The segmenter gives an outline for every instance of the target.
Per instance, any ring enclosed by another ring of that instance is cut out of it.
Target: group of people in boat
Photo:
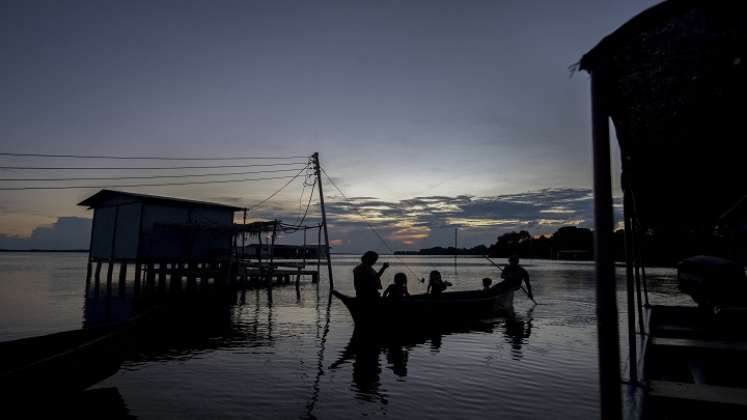
[[[386,299],[402,299],[410,296],[407,286],[407,275],[401,272],[395,274],[393,281],[384,291],[382,296],[378,291],[383,289],[382,276],[389,267],[389,263],[383,263],[378,271],[374,267],[378,259],[378,254],[373,251],[366,251],[361,258],[361,263],[353,269],[355,294],[359,299],[374,300],[382,297]],[[500,277],[504,280],[494,285],[492,279],[487,277],[482,279],[483,291],[487,294],[499,294],[520,289],[525,283],[527,295],[533,300],[533,295],[528,273],[524,268],[519,265],[519,257],[514,255],[508,258],[508,264],[502,268]],[[452,284],[444,280],[438,270],[432,270],[429,275],[427,290],[427,294],[437,298]]]

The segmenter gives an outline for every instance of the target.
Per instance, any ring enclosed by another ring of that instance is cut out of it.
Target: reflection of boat
[[[394,375],[400,378],[408,377],[408,363],[410,359],[410,353],[415,347],[428,346],[433,351],[439,351],[444,336],[471,332],[492,333],[499,320],[495,319],[476,322],[462,322],[445,325],[432,325],[418,330],[397,329],[380,333],[368,331],[354,330],[349,342],[335,362],[330,365],[328,369],[336,369],[348,364],[352,365],[352,372],[353,388],[356,392],[356,398],[368,401],[380,401],[383,405],[387,403],[387,393],[382,387],[382,355],[386,356],[386,367],[391,370]]]
[[[151,316],[149,311],[129,321],[108,326],[81,329],[9,341],[0,343],[0,392],[4,395],[25,395],[30,392],[49,392],[53,395],[64,394],[82,390],[114,374],[119,368],[123,356],[128,333],[146,317]]]
[[[332,291],[334,295],[343,302],[350,312],[357,326],[367,325],[392,325],[413,324],[420,325],[434,322],[438,323],[486,318],[500,314],[511,313],[513,309],[513,291],[495,295],[479,291],[444,292],[438,297],[427,295],[414,295],[400,300],[380,299],[370,302],[364,302],[336,291]],[[391,324],[387,320],[395,322]]]

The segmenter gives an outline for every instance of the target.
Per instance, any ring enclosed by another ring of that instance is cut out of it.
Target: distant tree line
[[[593,260],[593,233],[590,229],[570,226],[560,228],[551,235],[534,236],[526,230],[508,232],[498,236],[496,242],[488,246],[481,245],[471,248],[435,247],[412,252],[400,252],[400,254],[433,255],[487,255],[491,257],[504,258],[514,255],[524,258]],[[682,259],[693,255],[702,254],[730,257],[729,244],[725,237],[707,232],[662,232],[658,234],[649,231],[643,235],[640,242],[644,262],[649,265],[672,266]],[[625,237],[624,230],[617,230],[613,236],[613,246],[616,261],[625,261]]]

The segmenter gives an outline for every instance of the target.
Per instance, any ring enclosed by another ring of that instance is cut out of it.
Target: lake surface
[[[361,343],[353,339],[353,320],[339,300],[329,301],[325,266],[318,286],[305,279],[298,290],[293,285],[235,292],[218,303],[197,304],[149,343],[141,343],[116,374],[93,388],[115,388],[131,416],[146,418],[347,418],[364,417],[401,419],[432,418],[590,419],[598,417],[598,381],[593,263],[527,260],[521,262],[530,273],[537,306],[517,291],[514,317],[488,320],[456,330],[446,330],[379,344]],[[130,300],[85,293],[85,254],[0,253],[0,341],[78,328],[130,316]],[[439,269],[455,290],[477,289],[483,276],[496,279],[496,270],[484,259],[461,257],[455,266],[453,257],[382,256],[379,261],[393,264],[384,277],[385,286],[398,270],[407,273],[410,293],[424,292],[426,287],[413,277],[424,277],[431,269]],[[656,304],[691,304],[688,298],[677,293],[674,270],[649,268],[650,300]],[[336,289],[352,294],[352,270],[359,257],[338,255],[333,260]],[[620,309],[624,309],[622,287],[618,288]]]

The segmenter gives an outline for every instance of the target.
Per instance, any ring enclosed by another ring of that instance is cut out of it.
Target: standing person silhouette
[[[517,255],[513,255],[508,259],[509,263],[502,269],[501,277],[503,281],[493,286],[493,290],[499,293],[510,290],[513,291],[520,289],[523,281],[526,284],[527,294],[530,300],[534,300],[528,273],[524,268],[519,265],[519,258]]]
[[[383,263],[379,271],[375,271],[373,265],[378,261],[378,254],[373,251],[367,251],[362,255],[360,264],[354,268],[353,272],[354,278],[354,284],[356,295],[359,299],[374,300],[380,297],[379,290],[382,289],[381,276],[390,265],[387,263]]]

